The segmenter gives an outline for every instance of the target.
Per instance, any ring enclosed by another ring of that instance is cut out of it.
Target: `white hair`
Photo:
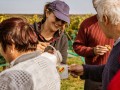
[[[97,8],[97,3],[101,0],[92,0],[92,1],[94,8]]]
[[[98,0],[100,1],[96,3],[97,9],[96,7],[97,11],[99,18],[99,19],[102,23],[102,19],[104,15],[108,16],[109,20],[110,20],[111,24],[116,25],[119,23],[120,23],[120,0]]]

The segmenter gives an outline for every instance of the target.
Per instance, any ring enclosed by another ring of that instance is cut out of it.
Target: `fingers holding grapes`
[[[95,55],[103,55],[109,51],[111,50],[110,46],[108,45],[103,46],[99,45],[98,44],[95,48],[94,46],[94,51]],[[108,47],[108,46],[109,46],[109,47]]]

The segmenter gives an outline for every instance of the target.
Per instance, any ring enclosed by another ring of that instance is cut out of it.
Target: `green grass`
[[[78,77],[79,78],[74,78],[70,75],[68,79],[61,80],[61,90],[84,90],[84,86],[83,88],[84,84],[84,80],[82,80]],[[77,64],[83,64],[82,59],[81,61],[80,57],[75,57],[71,58],[68,58],[67,63],[69,65],[74,63]]]

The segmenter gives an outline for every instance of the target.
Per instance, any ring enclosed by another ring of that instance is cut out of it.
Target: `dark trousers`
[[[86,81],[85,79],[84,90],[102,90],[102,83],[100,82],[96,82],[89,79],[87,79]]]

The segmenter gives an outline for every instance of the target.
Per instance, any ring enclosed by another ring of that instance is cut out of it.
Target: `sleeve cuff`
[[[89,65],[83,65],[84,72],[83,75],[80,76],[81,79],[88,79],[89,77]]]

